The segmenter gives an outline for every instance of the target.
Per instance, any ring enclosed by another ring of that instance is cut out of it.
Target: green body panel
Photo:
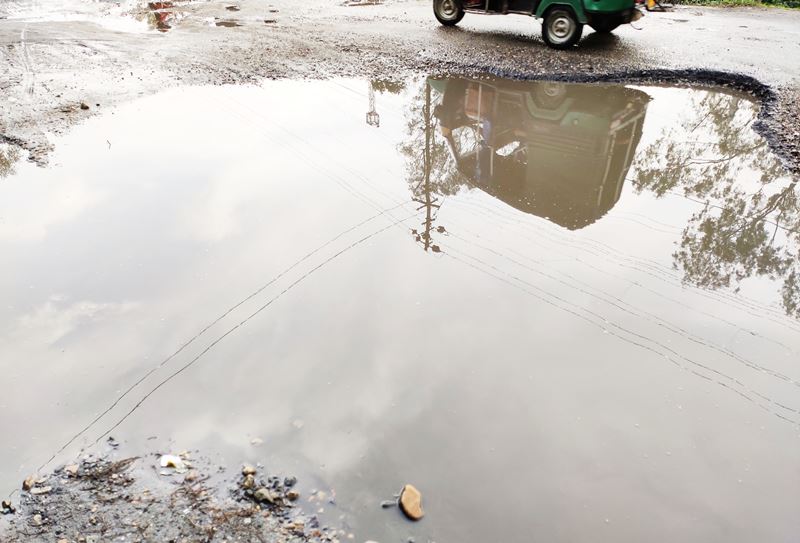
[[[590,13],[616,13],[630,9],[635,7],[635,0],[586,0],[584,4],[585,10]]]
[[[573,9],[579,21],[584,24],[588,24],[591,14],[617,14],[631,9],[635,7],[635,0],[542,0],[537,7],[535,14],[536,18],[542,18],[548,9],[556,5],[568,6]]]
[[[535,15],[538,18],[542,18],[549,9],[554,6],[563,6],[572,8],[579,22],[583,24],[587,24],[588,20],[584,6],[583,0],[542,0],[538,6]],[[601,0],[598,2],[592,2],[596,4],[604,4],[609,1],[614,2],[621,1],[619,0]]]

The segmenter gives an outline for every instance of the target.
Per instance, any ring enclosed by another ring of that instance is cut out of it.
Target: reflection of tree
[[[6,177],[15,173],[14,165],[19,160],[20,154],[18,148],[10,146],[4,148],[0,145],[0,178]]]
[[[467,182],[458,171],[449,151],[446,141],[437,135],[438,130],[437,121],[433,113],[437,101],[441,97],[433,93],[429,85],[425,84],[411,100],[407,112],[407,138],[399,147],[401,153],[407,157],[406,169],[408,182],[412,192],[417,197],[427,181],[431,190],[441,195],[454,195]]]
[[[422,89],[411,99],[407,116],[407,131],[408,137],[399,147],[401,153],[407,157],[406,165],[407,177],[413,200],[419,204],[421,209],[426,209],[426,216],[421,230],[413,229],[412,233],[425,249],[439,252],[439,247],[431,240],[434,232],[444,233],[444,226],[433,227],[439,207],[440,197],[457,193],[463,182],[449,153],[447,145],[443,138],[436,138],[437,120],[433,114],[434,102],[431,87],[425,83]]]
[[[674,254],[675,265],[683,271],[685,281],[705,288],[738,287],[743,279],[758,276],[782,279],[782,302],[787,313],[800,318],[800,203],[797,182],[783,176],[782,168],[767,146],[749,127],[753,114],[752,104],[743,98],[719,93],[697,95],[679,126],[665,131],[658,140],[637,154],[635,188],[640,191],[649,191],[660,197],[669,192],[676,192],[690,198],[701,200],[705,205],[691,217],[683,232],[680,247]]]
[[[372,89],[380,93],[399,94],[405,89],[405,82],[379,79],[374,79],[370,81]]]

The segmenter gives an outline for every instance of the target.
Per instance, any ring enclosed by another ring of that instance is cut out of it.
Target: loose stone
[[[274,503],[275,498],[272,492],[268,489],[263,487],[256,490],[253,496],[257,501],[262,502]]]
[[[299,499],[300,495],[299,491],[293,490],[289,490],[286,494],[286,498],[291,501],[295,501]]]
[[[421,505],[421,495],[420,491],[410,484],[404,486],[400,496],[400,507],[407,517],[415,521],[419,520],[425,515]]]

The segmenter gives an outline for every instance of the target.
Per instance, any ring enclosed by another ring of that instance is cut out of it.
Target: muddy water
[[[326,492],[305,505],[362,541],[713,541],[790,541],[800,530],[800,357],[797,189],[751,128],[756,107],[742,96],[704,90],[454,80],[279,82],[256,87],[178,89],[146,98],[90,120],[56,142],[51,168],[39,169],[0,148],[0,293],[0,413],[0,485],[5,493],[42,465],[49,468],[112,434],[127,452],[197,450],[233,470],[241,461],[262,462],[269,470],[300,475],[302,493]],[[421,489],[427,516],[416,525],[379,506],[409,481]]]

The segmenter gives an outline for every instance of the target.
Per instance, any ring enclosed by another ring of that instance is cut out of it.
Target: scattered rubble
[[[60,467],[47,476],[34,475],[26,478],[16,507],[8,500],[2,502],[2,513],[8,520],[5,532],[0,527],[0,540],[4,543],[84,543],[119,540],[138,542],[191,541],[267,541],[271,543],[332,543],[352,538],[352,534],[322,526],[315,515],[308,515],[293,503],[300,499],[300,492],[293,488],[298,481],[293,477],[268,476],[252,465],[245,465],[240,478],[227,492],[214,490],[208,481],[213,470],[203,465],[189,465],[186,452],[179,455],[155,455],[143,458],[134,457],[117,460],[87,456],[79,462]],[[158,477],[163,468],[174,472],[172,477]]]

